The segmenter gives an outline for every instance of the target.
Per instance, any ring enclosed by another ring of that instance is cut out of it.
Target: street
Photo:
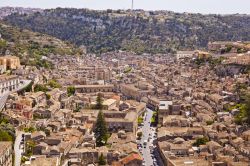
[[[163,166],[163,164],[159,155],[156,149],[156,147],[153,143],[153,142],[156,138],[156,128],[150,126],[150,122],[153,115],[153,111],[149,109],[147,109],[146,113],[145,111],[144,121],[143,125],[141,129],[143,134],[141,140],[139,141],[139,145],[138,147],[140,152],[141,152],[144,162],[143,160],[143,165],[148,166]]]
[[[20,149],[21,139],[22,141],[22,136],[23,132],[19,132],[19,130],[16,134],[16,137],[14,145],[15,157],[15,164],[13,165],[18,166],[20,166],[21,162],[21,155],[23,151],[24,150]]]

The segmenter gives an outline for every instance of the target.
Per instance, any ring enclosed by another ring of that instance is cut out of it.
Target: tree
[[[0,141],[14,141],[14,138],[6,131],[0,129]]]
[[[103,154],[101,153],[100,157],[99,158],[98,164],[101,165],[106,165],[106,161]]]
[[[31,133],[35,132],[37,130],[35,128],[31,126],[31,127],[24,128],[24,132]]]
[[[36,145],[34,141],[30,140],[26,142],[26,152],[27,156],[32,156],[33,154],[33,150],[35,146]]]
[[[0,114],[0,141],[14,141],[15,139],[15,131],[14,127],[10,124],[8,118],[7,120],[1,112]]]
[[[56,81],[58,80],[51,79],[50,81],[49,79],[48,85],[53,88],[61,88],[62,86]]]
[[[101,93],[98,93],[96,100],[96,104],[95,108],[101,110],[102,110],[103,106],[103,99],[101,95]]]
[[[240,101],[241,102],[237,104],[229,109],[230,110],[234,109],[238,109],[239,111],[239,112],[235,117],[235,123],[238,124],[242,125],[242,124],[246,123],[250,125],[250,93],[242,92],[240,96],[239,95]]]
[[[196,139],[196,141],[192,144],[195,146],[205,145],[208,141],[209,141],[207,137],[202,137],[204,138],[200,138]]]
[[[244,108],[245,113],[244,113],[246,118],[246,122],[250,125],[250,93],[247,93],[247,94],[243,96],[243,102],[245,106],[245,110]]]
[[[137,121],[139,126],[140,125],[143,123],[143,117],[138,117]]]
[[[48,88],[44,85],[40,84],[36,84],[34,88],[34,91],[37,92],[39,91],[46,92],[48,91]]]
[[[75,87],[71,86],[67,87],[67,92],[68,96],[71,96],[75,94]]]
[[[102,146],[106,145],[108,137],[107,125],[106,124],[103,112],[102,111],[101,109],[98,114],[94,130],[96,141],[96,145],[98,146]]]
[[[141,131],[137,133],[137,138],[140,140],[143,134]]]

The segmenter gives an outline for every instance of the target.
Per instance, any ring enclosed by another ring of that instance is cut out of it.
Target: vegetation
[[[81,108],[82,107],[77,106],[76,109],[73,110],[73,112],[80,112]]]
[[[11,55],[19,56],[22,65],[30,65],[35,66],[39,68],[43,67],[49,69],[54,68],[51,62],[46,59],[50,54],[61,55],[72,55],[81,54],[82,52],[74,46],[50,36],[42,34],[36,33],[26,30],[21,29],[0,23],[0,33],[3,39],[0,39],[0,54],[4,55],[7,50],[9,51]]]
[[[71,96],[75,94],[75,87],[71,86],[67,87],[67,92],[68,96]]]
[[[206,121],[207,126],[208,125],[211,125],[215,122],[211,120],[210,121]]]
[[[237,95],[237,96],[239,99],[241,95],[242,97],[247,89],[248,85],[246,84],[237,82],[234,87],[234,91]]]
[[[158,110],[157,110],[153,112],[153,115],[151,119],[151,124],[156,126],[158,122]]]
[[[21,159],[21,163],[26,163],[24,162],[28,161],[30,160],[26,157],[22,156]]]
[[[98,114],[97,119],[94,130],[96,141],[96,145],[98,146],[102,146],[106,145],[108,138],[108,132],[104,116],[103,112],[100,110]]]
[[[36,84],[34,88],[34,91],[37,92],[39,91],[46,92],[49,90],[46,86],[47,85],[37,84]]]
[[[225,51],[227,53],[228,53],[232,50],[232,46],[231,45],[227,45]]]
[[[217,65],[220,65],[225,58],[223,57],[216,58],[210,57],[208,58],[196,58],[194,61],[195,64],[199,66],[206,64],[209,64],[211,68],[213,68]]]
[[[51,95],[47,93],[44,95],[46,95],[46,99],[49,100],[51,99]]]
[[[6,50],[7,44],[6,40],[1,39],[0,42],[0,54],[4,54]]]
[[[12,141],[12,143],[15,139],[15,131],[14,127],[10,124],[8,119],[6,119],[0,112],[0,141]]]
[[[132,71],[132,68],[131,67],[127,67],[124,71],[124,73],[128,73]]]
[[[57,82],[58,81],[53,79],[48,81],[48,85],[52,88],[61,88],[62,86]]]
[[[10,121],[1,115],[0,116],[0,124],[8,124],[9,122]]]
[[[119,14],[129,13],[126,11],[119,10],[115,11],[95,11],[86,9],[59,8],[55,9],[44,10],[43,13],[36,13],[25,15],[14,14],[5,18],[4,21],[12,25],[51,35],[71,42],[77,45],[83,45],[87,46],[87,50],[94,53],[100,53],[117,50],[132,51],[139,54],[145,53],[149,53],[153,54],[158,53],[174,52],[178,50],[187,48],[194,49],[202,47],[205,48],[209,40],[216,41],[225,41],[238,40],[245,41],[249,40],[249,35],[245,35],[250,33],[250,21],[248,16],[240,15],[224,15],[226,16],[218,15],[184,14],[167,12],[161,11],[162,19],[158,17],[160,13],[156,11],[150,11],[150,17],[144,14],[133,16],[119,16]],[[225,51],[230,51],[230,46],[229,48]]]
[[[194,141],[193,146],[197,146],[197,147],[201,145],[205,145],[209,140],[207,137],[203,137],[201,138],[197,138],[195,142]]]
[[[35,128],[31,126],[32,127],[28,127],[24,128],[24,132],[32,133],[37,130]]]
[[[96,100],[95,110],[96,109],[102,110],[103,106],[103,99],[101,93],[98,93]]]
[[[140,125],[143,123],[143,117],[138,117],[137,121],[139,126]]]
[[[26,149],[25,147],[26,151],[27,158],[28,157],[29,157],[33,155],[33,150],[35,146],[36,145],[34,141],[30,140],[28,140],[25,145],[26,145]]]
[[[106,165],[106,161],[103,154],[102,152],[98,160],[98,164],[101,165]]]
[[[0,130],[0,141],[14,141],[14,139],[8,132],[1,129]]]
[[[42,119],[41,116],[37,114],[33,114],[33,120]]]
[[[137,134],[137,138],[140,140],[143,134],[142,132],[138,132]]]
[[[238,104],[231,108],[232,109],[236,108],[237,110],[238,108],[239,112],[235,117],[235,121],[237,124],[241,124],[246,123],[249,125],[250,125],[250,93],[246,93],[246,95],[245,93],[243,97],[242,95],[241,103]]]
[[[237,51],[237,53],[246,53],[248,51],[242,48],[238,48]]]

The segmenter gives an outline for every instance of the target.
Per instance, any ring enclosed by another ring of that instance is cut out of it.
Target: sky
[[[238,13],[245,14],[250,14],[250,0],[134,0],[134,9],[157,10],[168,10],[178,12],[188,12],[195,13],[212,14],[210,13],[219,14],[234,14]],[[19,7],[28,7],[45,8],[68,7],[81,8],[98,9],[127,9],[131,8],[131,4],[132,0],[0,0],[0,7],[6,6]]]

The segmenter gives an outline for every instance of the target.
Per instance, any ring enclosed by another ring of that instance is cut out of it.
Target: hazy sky
[[[177,12],[184,12],[205,13],[219,13],[223,14],[244,13],[250,14],[250,0],[134,0],[134,8],[138,9],[153,10],[169,10]],[[83,8],[98,9],[109,9],[107,8],[116,9],[126,9],[131,8],[131,0],[0,0],[0,6],[9,6],[32,7],[45,8],[68,7]]]

